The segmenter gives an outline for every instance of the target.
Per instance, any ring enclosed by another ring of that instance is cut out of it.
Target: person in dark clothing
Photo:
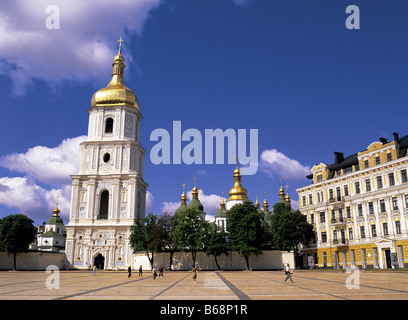
[[[142,266],[143,265],[140,265],[139,270],[139,276],[142,276],[143,275]]]
[[[131,276],[131,266],[129,266],[128,269],[128,278],[132,277]]]

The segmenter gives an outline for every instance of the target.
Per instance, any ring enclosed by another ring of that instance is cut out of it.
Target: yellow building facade
[[[395,132],[393,141],[382,138],[378,141],[373,142],[364,150],[346,157],[341,153],[335,151],[335,162],[330,165],[323,163],[316,164],[311,169],[311,174],[306,177],[312,180],[311,184],[298,189],[300,210],[314,227],[315,237],[310,245],[302,245],[303,262],[305,266],[323,268],[347,268],[347,266],[355,265],[361,268],[402,268],[408,265],[408,157],[407,153],[408,143],[408,135],[400,138]]]

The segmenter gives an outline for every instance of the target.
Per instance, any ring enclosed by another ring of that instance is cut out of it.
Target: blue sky
[[[407,1],[275,0],[155,0],[110,2],[80,1],[17,0],[0,3],[0,90],[1,98],[0,155],[0,217],[13,213],[25,213],[38,224],[47,219],[55,205],[55,196],[59,193],[61,214],[68,223],[70,195],[70,174],[78,173],[78,145],[87,133],[88,111],[92,95],[109,82],[112,69],[111,64],[118,47],[117,39],[124,38],[123,53],[125,60],[125,83],[138,97],[143,117],[141,128],[141,143],[146,151],[144,162],[144,179],[149,185],[148,210],[157,214],[177,207],[184,182],[187,191],[191,190],[196,176],[201,199],[209,215],[214,215],[222,192],[226,197],[233,184],[234,165],[188,165],[184,164],[154,165],[150,159],[150,152],[156,142],[150,140],[151,131],[161,127],[172,133],[173,121],[181,121],[183,131],[193,127],[203,134],[205,129],[257,129],[260,168],[256,174],[242,179],[252,201],[257,195],[261,203],[265,191],[270,205],[278,201],[279,177],[283,179],[296,208],[298,198],[295,189],[309,183],[304,174],[318,162],[333,163],[335,150],[347,155],[362,150],[380,137],[392,138],[392,133],[408,134],[405,124],[408,119],[408,5]],[[348,16],[344,11],[350,3],[360,8],[360,30],[348,30],[344,24]],[[46,29],[46,7],[55,4],[59,9],[60,29]]]

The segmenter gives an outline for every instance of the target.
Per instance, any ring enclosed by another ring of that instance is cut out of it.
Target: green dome
[[[176,214],[180,214],[186,211],[187,209],[187,205],[185,204],[181,204],[179,208],[177,208],[175,212]]]
[[[48,219],[47,224],[63,224],[63,222],[62,218],[57,215],[57,216],[54,215]]]
[[[200,211],[204,211],[203,205],[201,203],[198,199],[194,198],[193,198],[190,203],[189,203],[187,207],[189,208],[187,209],[192,209]]]
[[[227,210],[224,208],[219,208],[215,216],[216,217],[227,217]]]

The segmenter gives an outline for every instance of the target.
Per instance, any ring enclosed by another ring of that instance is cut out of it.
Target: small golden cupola
[[[137,98],[132,90],[126,87],[123,79],[124,77],[123,73],[125,66],[124,62],[124,58],[121,53],[121,46],[122,38],[117,42],[120,42],[118,54],[114,57],[112,79],[106,87],[99,90],[94,94],[91,100],[91,106],[94,107],[105,106],[124,105],[132,107],[139,109],[139,103]]]
[[[288,205],[291,206],[291,201],[288,191],[288,187],[290,186],[286,185],[286,195],[285,200]]]
[[[240,171],[238,167],[238,160],[236,164],[236,168],[234,171],[234,184],[233,188],[229,191],[229,199],[227,200],[248,200],[248,193],[246,189],[242,186],[241,179]]]
[[[285,192],[282,186],[282,178],[280,178],[280,183],[279,196],[279,200],[285,200]]]
[[[265,211],[269,211],[269,206],[268,202],[266,198],[266,192],[264,192],[265,198],[263,204],[263,210]]]
[[[253,205],[258,209],[260,209],[260,205],[258,201],[258,196],[256,196],[256,203]]]

